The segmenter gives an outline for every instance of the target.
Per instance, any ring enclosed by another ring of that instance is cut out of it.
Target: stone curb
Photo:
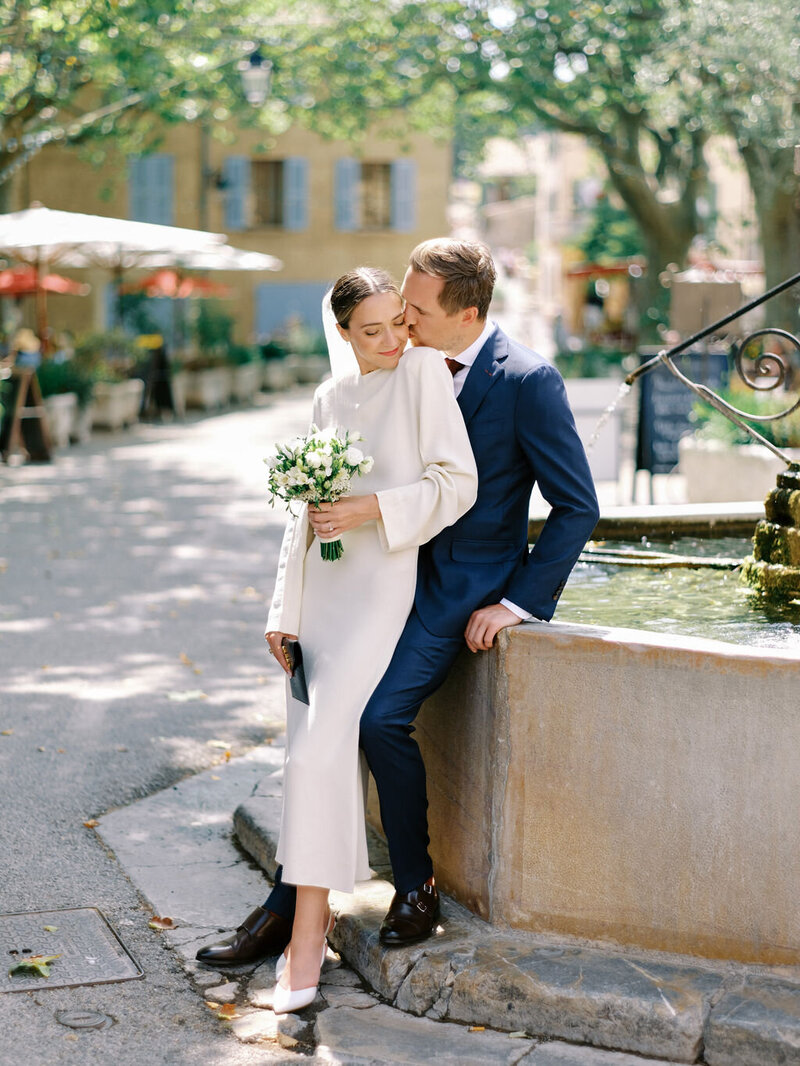
[[[397,1008],[414,1015],[506,1031],[684,1063],[704,1062],[709,1066],[800,1066],[800,974],[796,969],[759,967],[650,952],[641,952],[577,940],[492,927],[449,898],[442,897],[443,924],[431,939],[405,949],[387,949],[378,942],[378,927],[394,892],[392,885],[377,874],[350,896],[332,894],[332,902],[339,915],[330,943],[380,996]],[[234,813],[234,829],[241,845],[272,878],[280,817],[280,771],[268,776]],[[374,837],[369,852],[382,873],[386,870],[385,847]]]

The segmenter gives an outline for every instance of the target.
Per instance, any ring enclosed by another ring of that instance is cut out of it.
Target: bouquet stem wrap
[[[373,465],[373,458],[365,455],[355,444],[363,439],[359,434],[349,431],[339,434],[333,429],[321,431],[312,425],[310,435],[276,447],[276,455],[263,461],[269,466],[268,493],[272,506],[276,499],[283,500],[289,508],[295,500],[317,505],[321,503],[333,503],[349,493],[352,478],[369,472]],[[344,549],[341,539],[320,542],[321,556],[325,561],[335,561],[342,557]]]

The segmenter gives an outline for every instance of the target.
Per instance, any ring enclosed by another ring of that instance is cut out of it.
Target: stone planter
[[[586,449],[592,475],[595,481],[616,481],[619,475],[621,430],[622,426],[623,404],[618,404],[598,429],[601,420],[611,406],[619,397],[622,381],[615,378],[566,378],[565,383],[568,399],[573,412],[579,436]],[[592,441],[596,432],[597,439]]]
[[[189,371],[186,392],[186,406],[190,408],[198,408],[204,410],[216,410],[225,406],[229,401],[231,389],[230,380],[230,369],[226,367],[216,367],[199,370]]]
[[[293,371],[287,360],[281,359],[271,359],[263,363],[261,367],[262,383],[262,388],[271,391],[280,391],[290,388],[294,383],[296,379]]]
[[[729,445],[719,441],[698,439],[692,435],[686,435],[679,442],[679,472],[685,479],[686,498],[689,503],[706,503],[744,501],[762,501],[775,486],[777,475],[785,471],[785,464],[763,445]],[[800,449],[782,449],[796,461],[800,461]]]
[[[317,384],[330,372],[330,363],[327,356],[290,354],[285,361],[293,375],[295,381],[301,384]]]
[[[170,380],[170,385],[175,417],[181,418],[185,417],[187,402],[186,402],[190,376],[187,371],[182,370],[171,373]]]
[[[89,440],[91,436],[93,414],[91,404],[87,404],[84,408],[77,408],[70,432],[70,441],[73,443],[83,443]]]
[[[71,392],[49,396],[43,399],[52,445],[59,447],[66,447],[70,441],[70,436],[78,411],[77,395]]]
[[[247,403],[252,401],[256,393],[260,391],[262,379],[262,373],[260,363],[253,362],[246,364],[238,365],[231,368],[231,399],[240,403]]]
[[[145,382],[139,379],[131,379],[120,382],[98,382],[94,385],[92,402],[90,406],[92,427],[98,427],[115,430],[138,422]]]

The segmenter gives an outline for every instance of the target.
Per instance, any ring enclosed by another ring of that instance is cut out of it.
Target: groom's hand
[[[468,649],[473,652],[491,649],[497,634],[500,630],[520,623],[520,617],[500,603],[479,608],[470,617],[464,634]]]

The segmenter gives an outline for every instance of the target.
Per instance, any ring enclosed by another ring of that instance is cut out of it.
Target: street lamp
[[[272,62],[263,57],[257,48],[248,58],[240,61],[238,66],[246,99],[252,106],[261,106],[266,100],[270,91],[272,71]]]

